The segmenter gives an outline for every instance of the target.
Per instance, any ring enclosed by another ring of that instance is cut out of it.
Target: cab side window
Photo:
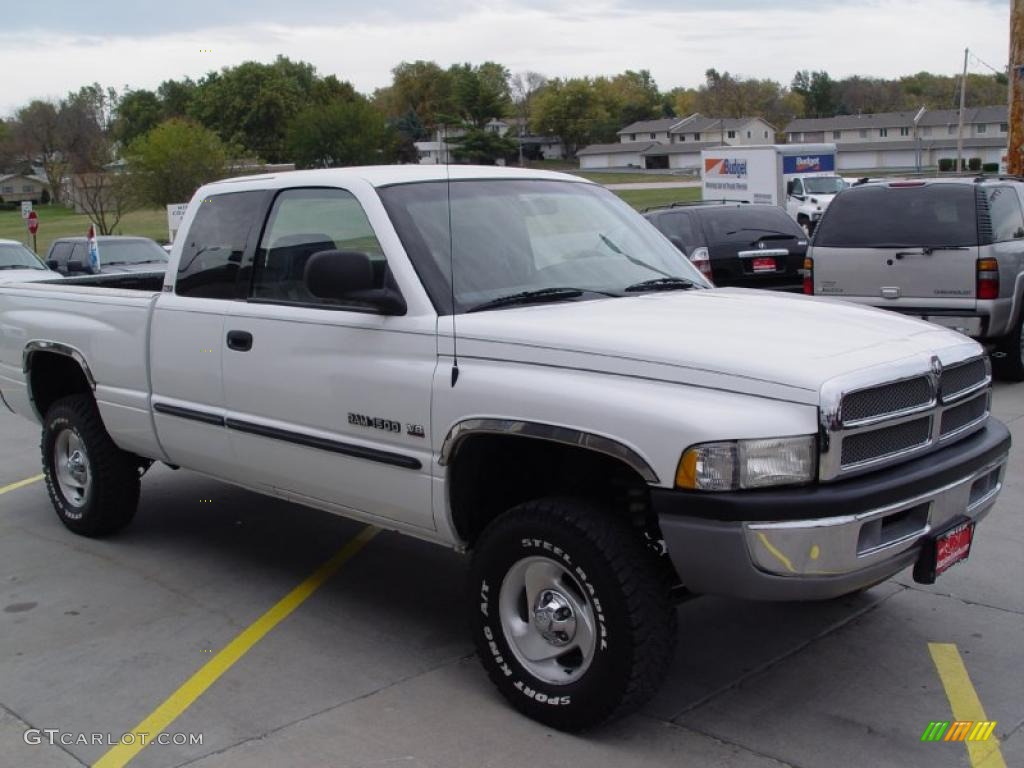
[[[1015,190],[1008,186],[996,186],[986,190],[989,206],[995,242],[1003,242],[1024,239],[1024,221],[1019,200]]]
[[[801,179],[797,179],[793,181],[792,194],[794,196],[803,196],[804,194],[803,185]]]
[[[361,206],[352,193],[339,189],[291,189],[279,194],[274,203],[255,258],[251,298],[258,301],[316,306],[362,308],[359,301],[323,298],[310,292],[305,275],[306,265],[314,254],[325,251],[346,251],[367,254],[372,265],[374,288],[384,288],[387,274],[387,264],[383,251]]]
[[[236,298],[236,279],[250,233],[255,227],[265,196],[264,192],[253,191],[215,195],[202,202],[189,229],[179,262],[175,290],[178,295],[208,298],[227,299]]]

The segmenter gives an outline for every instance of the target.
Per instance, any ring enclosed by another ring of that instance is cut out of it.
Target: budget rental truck
[[[781,206],[811,235],[828,204],[848,184],[836,174],[836,148],[834,144],[800,144],[789,145],[727,146],[702,151],[702,187],[704,200],[724,200]]]

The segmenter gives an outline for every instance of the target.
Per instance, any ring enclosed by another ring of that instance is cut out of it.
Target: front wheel
[[[104,427],[95,403],[89,395],[73,395],[58,400],[47,411],[44,422],[41,446],[43,467],[48,493],[61,522],[73,532],[87,536],[99,536],[115,532],[129,523],[135,514],[140,490],[138,460],[115,445]]]
[[[585,729],[636,710],[656,691],[664,676],[674,648],[675,612],[655,557],[631,526],[595,505],[572,499],[544,499],[523,504],[498,517],[483,533],[474,553],[471,569],[471,619],[478,655],[495,685],[520,712],[547,725],[569,731]]]

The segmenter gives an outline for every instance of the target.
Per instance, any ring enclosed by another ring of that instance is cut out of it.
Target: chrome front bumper
[[[1006,456],[958,480],[933,491],[884,507],[859,514],[810,520],[743,524],[744,537],[749,555],[756,567],[764,572],[786,577],[848,574],[894,558],[916,547],[921,538],[961,516],[979,520],[992,508],[1001,489],[1006,466]]]

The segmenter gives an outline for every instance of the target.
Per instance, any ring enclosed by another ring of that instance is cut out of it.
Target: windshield
[[[37,269],[42,270],[46,268],[33,253],[22,245],[11,243],[0,243],[0,269]]]
[[[129,240],[100,240],[98,246],[102,265],[134,264],[145,263],[165,263],[169,260],[167,253],[153,241],[148,239],[133,239]]]
[[[978,241],[975,192],[973,187],[965,184],[937,184],[895,187],[879,184],[851,188],[831,204],[816,231],[814,239],[815,246],[845,247],[933,247],[950,246],[959,247],[977,245]]]
[[[806,194],[825,194],[834,195],[848,187],[846,182],[839,177],[813,177],[803,179]]]
[[[621,295],[631,285],[657,278],[674,277],[706,287],[710,286],[699,273],[652,225],[609,191],[588,183],[530,180],[460,180],[449,183],[442,181],[398,185],[377,190],[436,308],[442,314],[452,313],[452,293],[457,314],[510,294],[554,288],[573,288],[583,292],[583,298],[598,298],[608,294]],[[453,292],[450,263],[456,266]]]

